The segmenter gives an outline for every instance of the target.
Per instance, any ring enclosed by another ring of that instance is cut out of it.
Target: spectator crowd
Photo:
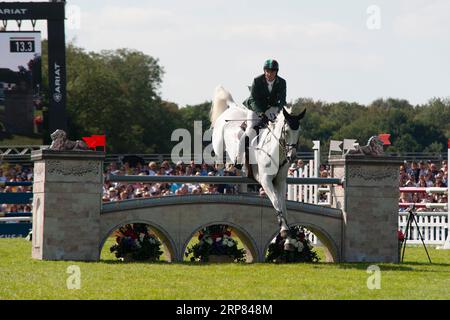
[[[400,176],[399,187],[418,187],[429,188],[433,187],[442,188],[447,188],[448,184],[448,160],[444,160],[438,165],[430,161],[413,161],[409,162],[405,161],[400,167]],[[400,194],[399,203],[419,203],[423,204],[430,203],[448,203],[448,194],[444,193],[411,192],[401,192]],[[418,211],[431,211],[427,208],[419,208]],[[440,209],[433,209],[436,210],[443,210],[442,208]]]
[[[33,172],[32,167],[27,166],[4,164],[0,166],[0,192],[8,193],[11,192],[32,192],[32,186],[6,186],[4,182],[29,182],[33,181]],[[0,213],[27,212],[31,212],[32,210],[31,204],[0,204]]]
[[[117,201],[141,198],[148,198],[166,196],[194,194],[234,194],[239,192],[239,185],[199,183],[122,183],[107,181],[108,174],[123,175],[146,175],[152,176],[156,175],[173,176],[239,176],[243,173],[231,165],[225,167],[221,165],[196,164],[193,160],[189,163],[179,162],[173,165],[168,161],[164,161],[159,164],[153,161],[148,164],[138,163],[131,167],[128,162],[121,164],[113,162],[105,166],[105,180],[102,198],[103,202]],[[447,187],[448,181],[448,164],[445,160],[438,164],[428,161],[418,161],[405,162],[400,167],[399,187]],[[33,181],[33,171],[32,166],[15,165],[3,163],[0,167],[0,192],[32,192],[32,186],[6,186],[3,182]],[[399,203],[447,203],[447,193],[405,192],[400,192]],[[31,212],[31,205],[1,204],[0,213],[23,212]],[[303,160],[298,160],[289,167],[288,175],[293,177],[295,172],[300,172],[306,170],[306,165]],[[330,177],[330,171],[328,166],[320,165],[320,177]],[[260,188],[251,190],[265,196],[264,190]]]
[[[111,182],[106,179],[103,188],[103,202],[116,201],[140,198],[147,198],[165,196],[195,194],[232,194],[238,192],[237,185],[200,183],[125,183]],[[187,164],[180,161],[173,165],[168,161],[164,161],[159,165],[155,162],[150,162],[147,166],[138,163],[132,168],[127,162],[120,166],[114,162],[108,165],[105,172],[107,178],[109,174],[122,175],[167,176],[240,176],[242,172],[231,165],[226,167],[219,165],[211,166],[205,163],[197,164],[193,161]]]

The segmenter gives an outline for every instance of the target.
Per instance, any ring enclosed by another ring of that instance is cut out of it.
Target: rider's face
[[[266,80],[271,82],[272,81],[275,79],[277,72],[277,70],[265,69],[264,68],[264,72]]]

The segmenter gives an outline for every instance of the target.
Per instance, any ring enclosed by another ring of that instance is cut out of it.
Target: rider
[[[278,76],[279,65],[277,61],[272,59],[267,59],[264,64],[264,73],[254,79],[251,89],[251,95],[243,104],[248,108],[247,117],[247,127],[245,132],[241,137],[239,143],[238,156],[235,162],[240,165],[245,162],[243,158],[244,152],[245,140],[246,136],[252,137],[251,134],[253,130],[266,127],[269,121],[274,121],[278,113],[286,104],[286,81],[282,78]]]

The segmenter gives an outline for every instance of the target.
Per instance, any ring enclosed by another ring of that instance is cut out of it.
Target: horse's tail
[[[211,128],[213,128],[216,120],[229,106],[230,103],[234,103],[234,101],[230,93],[221,86],[217,86],[219,87],[216,87],[213,100],[212,107],[210,111],[210,116]]]

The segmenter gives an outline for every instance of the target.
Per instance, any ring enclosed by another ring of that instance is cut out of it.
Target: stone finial
[[[66,132],[60,129],[58,129],[53,133],[51,135],[52,143],[50,147],[49,148],[50,150],[63,151],[71,150],[80,151],[86,151],[90,150],[86,143],[82,140],[72,141],[68,139],[67,140],[67,136]]]
[[[346,154],[359,155],[377,156],[384,155],[383,143],[379,137],[377,136],[372,136],[368,141],[367,145],[365,146],[356,146],[356,149],[352,150],[348,150]]]

